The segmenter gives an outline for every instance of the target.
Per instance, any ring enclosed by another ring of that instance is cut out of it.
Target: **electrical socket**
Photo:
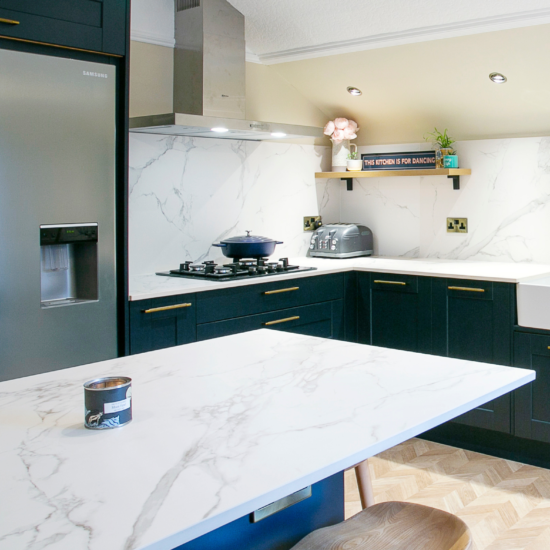
[[[306,231],[313,231],[322,225],[322,217],[320,216],[307,216],[303,217],[303,230]]]
[[[468,233],[468,222],[467,218],[447,218],[447,233]]]

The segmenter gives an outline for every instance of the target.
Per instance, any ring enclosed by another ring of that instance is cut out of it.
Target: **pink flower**
[[[348,128],[349,128],[355,133],[359,130],[358,126],[356,122],[350,119],[348,122]]]
[[[334,123],[337,129],[342,130],[343,130],[347,127],[349,122],[348,119],[344,118],[336,118],[334,121]]]
[[[332,138],[334,142],[338,143],[345,139],[343,130],[340,129],[336,129],[332,135]]]
[[[354,139],[358,136],[357,135],[353,129],[352,130],[351,126],[347,126],[344,130],[342,130],[344,137],[344,139]]]
[[[325,125],[324,130],[324,134],[329,136],[332,135],[332,134],[335,129],[335,125],[333,121],[330,121]]]

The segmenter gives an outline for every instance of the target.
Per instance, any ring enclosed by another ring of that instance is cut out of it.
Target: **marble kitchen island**
[[[533,380],[534,371],[412,353],[280,332],[264,329],[0,383],[0,493],[0,549],[5,550],[169,550],[217,529],[302,488],[324,480],[361,461]],[[133,378],[133,421],[124,428],[105,431],[87,431],[83,426],[83,383],[93,377],[124,375]]]

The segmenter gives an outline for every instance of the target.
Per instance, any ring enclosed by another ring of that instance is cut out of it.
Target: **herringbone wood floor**
[[[472,533],[474,540],[473,550],[550,550],[550,470],[544,469],[418,439],[412,439],[369,459],[376,503],[392,500],[407,501],[427,505],[453,513],[465,521]],[[346,518],[361,510],[354,471],[350,470],[346,474]]]

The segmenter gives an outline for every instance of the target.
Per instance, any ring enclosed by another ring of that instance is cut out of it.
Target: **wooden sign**
[[[436,166],[435,151],[423,151],[420,152],[386,153],[366,154],[361,155],[363,171],[378,170],[404,170],[427,169],[435,169]]]

